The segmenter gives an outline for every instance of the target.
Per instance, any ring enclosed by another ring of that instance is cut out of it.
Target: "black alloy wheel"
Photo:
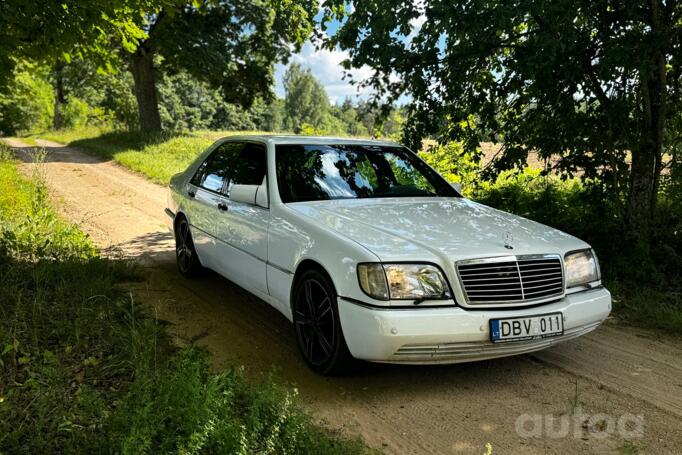
[[[299,348],[304,359],[311,369],[321,374],[330,375],[335,375],[347,372],[352,363],[352,357],[347,347],[341,328],[336,300],[337,296],[332,283],[326,275],[317,270],[309,270],[298,279],[294,293],[293,312],[294,325]]]
[[[190,230],[190,225],[186,218],[182,217],[176,224],[175,229],[176,255],[176,260],[179,272],[186,277],[195,277],[201,272],[202,268],[195,250]]]

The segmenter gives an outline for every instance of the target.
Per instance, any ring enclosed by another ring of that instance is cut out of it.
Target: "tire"
[[[337,302],[337,294],[331,281],[325,274],[318,270],[312,269],[303,273],[297,281],[294,289],[292,306],[294,323],[294,329],[299,349],[303,358],[309,367],[317,373],[330,376],[346,374],[352,370],[355,362],[347,347],[343,334],[339,317]]]
[[[191,235],[190,226],[188,220],[183,216],[177,221],[175,225],[176,261],[180,274],[188,278],[198,277],[204,270],[200,263],[198,256],[195,249]]]

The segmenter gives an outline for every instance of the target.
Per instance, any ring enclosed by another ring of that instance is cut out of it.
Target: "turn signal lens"
[[[380,300],[388,300],[389,297],[385,274],[381,264],[375,263],[358,264],[358,275],[361,288],[365,293],[374,298]]]

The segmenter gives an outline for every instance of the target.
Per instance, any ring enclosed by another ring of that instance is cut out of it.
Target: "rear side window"
[[[240,143],[228,142],[218,147],[199,167],[190,182],[195,185],[214,192],[221,192],[223,187],[238,156],[244,145]]]
[[[265,147],[259,144],[253,144],[247,143],[234,163],[234,167],[230,176],[230,180],[228,186],[228,193],[233,184],[248,185],[261,185],[266,174],[266,164],[267,160]]]

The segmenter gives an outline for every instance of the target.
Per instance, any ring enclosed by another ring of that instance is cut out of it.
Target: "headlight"
[[[446,299],[452,297],[446,280],[439,268],[433,265],[425,264],[391,264],[365,263],[358,265],[358,276],[361,288],[367,294],[375,299],[386,300],[392,299],[399,300]]]
[[[600,280],[600,275],[599,268],[596,256],[592,250],[582,250],[584,251],[575,252],[567,254],[564,259],[566,279],[566,287],[569,288],[587,284]]]

